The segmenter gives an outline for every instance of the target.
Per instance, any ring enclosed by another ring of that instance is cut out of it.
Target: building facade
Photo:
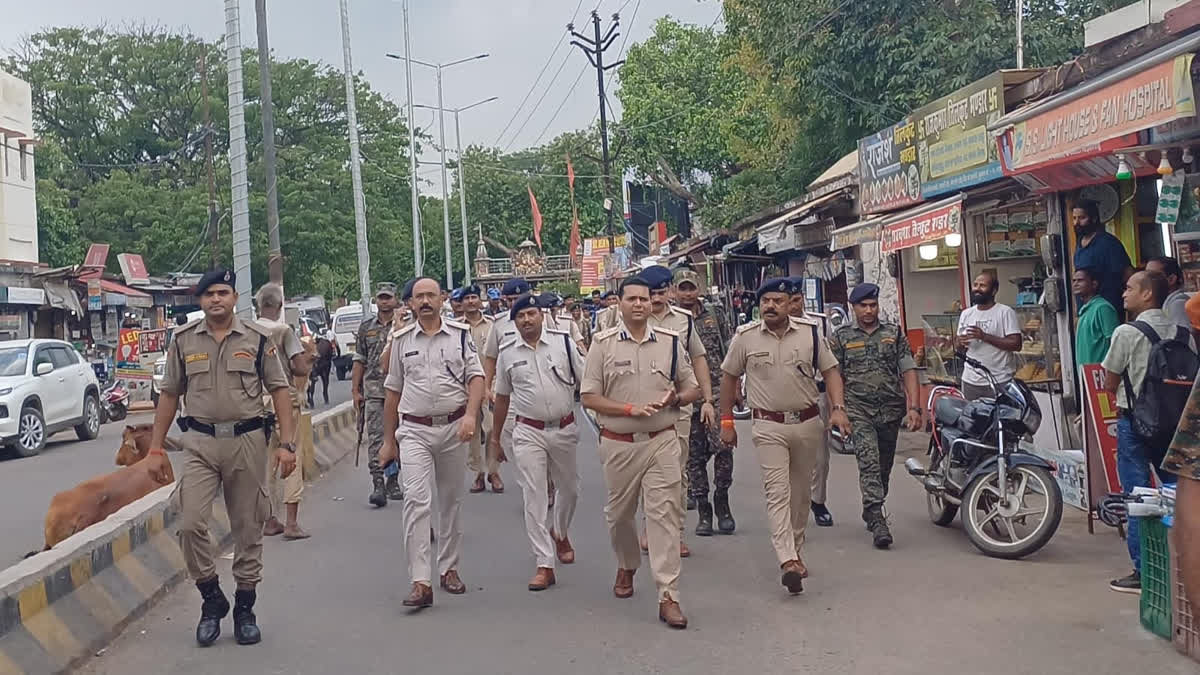
[[[0,70],[0,175],[0,260],[6,260],[37,263],[39,259],[35,172],[33,150],[36,142],[33,126],[31,90],[29,84],[5,72]]]

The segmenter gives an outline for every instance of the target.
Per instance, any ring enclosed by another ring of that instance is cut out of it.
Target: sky
[[[463,145],[480,144],[516,150],[551,140],[558,133],[587,126],[596,118],[599,106],[594,73],[582,52],[566,42],[566,24],[574,18],[578,32],[591,35],[590,11],[598,6],[604,31],[613,12],[621,12],[621,35],[607,54],[610,61],[628,38],[628,45],[647,38],[657,18],[668,15],[685,22],[710,25],[720,12],[720,0],[410,0],[411,53],[414,59],[443,63],[487,52],[489,57],[443,70],[444,107],[455,109],[495,95],[500,99],[461,114]],[[191,32],[211,40],[224,35],[224,0],[36,0],[5,8],[0,50],[8,51],[20,36],[53,26],[143,23]],[[403,17],[401,0],[350,0],[351,39],[355,69],[363,72],[373,87],[401,105],[406,102],[404,63],[385,57],[388,52],[403,54]],[[271,48],[281,58],[301,57],[342,67],[339,0],[269,0],[268,15]],[[436,79],[432,70],[413,66],[414,103],[437,105]],[[240,0],[243,46],[255,45],[254,0]],[[427,193],[441,194],[438,167],[425,165],[417,171],[432,186]],[[513,116],[543,67],[550,64],[518,117]],[[415,110],[418,127],[431,125],[433,111]],[[446,115],[447,145],[454,149],[453,116]],[[421,157],[422,162],[438,162],[437,154]],[[619,102],[611,93],[608,97],[619,113]]]

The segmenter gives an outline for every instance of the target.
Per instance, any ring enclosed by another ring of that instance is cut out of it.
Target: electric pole
[[[281,252],[277,190],[275,131],[270,66],[270,53],[266,9],[266,0],[255,0],[262,122],[263,130],[265,176],[267,192],[267,222],[270,248],[269,267],[269,280],[283,286],[283,260]]]
[[[208,84],[207,51],[207,45],[201,53],[200,62],[203,116],[206,138],[206,167],[209,197],[208,210],[208,227],[210,254],[210,269],[215,269],[219,263],[219,241],[217,200],[213,156],[213,130],[211,122]]]
[[[605,198],[604,204],[607,217],[606,231],[609,241],[609,256],[615,252],[615,246],[613,226],[613,202],[609,196],[611,192],[610,160],[607,127],[607,118],[604,74],[607,70],[618,67],[625,62],[621,60],[605,66],[603,59],[604,53],[618,36],[619,14],[615,13],[611,16],[613,21],[606,35],[602,37],[599,13],[594,9],[591,14],[594,31],[594,38],[589,38],[574,31],[574,24],[568,24],[567,29],[575,39],[571,43],[582,50],[596,70],[597,74],[599,101],[600,130],[602,145],[603,179]]]
[[[229,107],[229,154],[231,173],[231,211],[234,272],[236,276],[237,314],[244,318],[252,317],[252,291],[247,156],[245,132],[242,50],[240,31],[240,9],[239,0],[224,0],[226,26],[225,35],[226,60]]]
[[[351,51],[349,12],[348,0],[340,0],[340,6],[347,116],[350,160],[354,205],[362,316],[368,316],[371,298],[369,272],[370,265],[364,197],[361,174],[361,160],[357,124],[356,101]]]

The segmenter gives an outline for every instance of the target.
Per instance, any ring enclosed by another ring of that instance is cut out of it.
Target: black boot
[[[258,644],[261,640],[261,633],[256,621],[256,617],[253,610],[256,600],[256,591],[239,589],[235,593],[235,602],[233,612],[235,635],[238,644],[243,645]]]
[[[718,489],[714,493],[713,503],[714,509],[718,522],[718,531],[722,534],[732,534],[735,530],[736,524],[730,510],[727,490]]]
[[[695,531],[695,535],[708,537],[714,535],[713,526],[713,508],[710,502],[705,499],[703,500],[697,500],[697,507],[699,519]]]
[[[893,543],[893,538],[885,516],[884,516],[881,506],[874,506],[864,509],[863,517],[868,529],[871,533],[873,538],[873,544],[876,548],[883,549],[889,548]]]
[[[693,511],[697,509],[697,500],[689,494],[686,500],[686,511]]]
[[[376,476],[372,476],[373,486],[373,490],[369,497],[369,503],[376,507],[385,507],[388,501],[385,486],[385,482],[383,476],[380,475]]]
[[[385,487],[387,498],[392,501],[398,501],[403,499],[404,494],[402,489],[398,482],[399,478],[396,474],[387,478]]]
[[[212,645],[220,636],[220,622],[229,613],[230,605],[219,586],[219,580],[216,576],[210,580],[196,583],[197,587],[203,599],[201,617],[196,630],[196,640],[200,646],[205,647]]]

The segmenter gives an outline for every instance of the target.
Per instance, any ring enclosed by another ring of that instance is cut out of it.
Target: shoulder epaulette
[[[736,332],[740,334],[748,331],[759,326],[761,320],[755,320],[742,325],[738,327]]]
[[[594,334],[593,340],[603,340],[618,334],[621,329],[619,326],[614,326],[600,331]]]
[[[519,336],[510,336],[502,342],[499,343],[498,348],[499,351],[503,351],[512,346],[518,343],[520,340]]]
[[[804,325],[814,325],[819,326],[820,322],[807,316],[803,317],[789,317],[792,322],[798,323]]]
[[[255,320],[251,319],[249,320],[243,320],[243,324],[253,331],[268,338],[272,337],[272,333],[271,329]]]
[[[681,333],[679,331],[655,326],[652,330],[657,333],[661,333],[672,336],[678,338]]]
[[[443,322],[447,325],[460,330],[464,330],[469,331],[470,327],[468,324],[460,322],[459,321],[447,318],[443,318]]]
[[[691,311],[681,307],[674,305],[670,305],[670,310],[676,313],[685,315],[690,318],[694,316]]]
[[[205,320],[204,316],[199,318],[194,319],[176,328],[176,332],[179,332],[193,329],[198,326],[201,322]]]
[[[401,336],[406,334],[415,330],[418,324],[414,322],[403,327],[395,330],[391,332],[393,338]]]
[[[570,334],[568,330],[561,329],[556,327],[545,327],[545,331],[549,333],[553,333],[563,335],[568,335]]]

